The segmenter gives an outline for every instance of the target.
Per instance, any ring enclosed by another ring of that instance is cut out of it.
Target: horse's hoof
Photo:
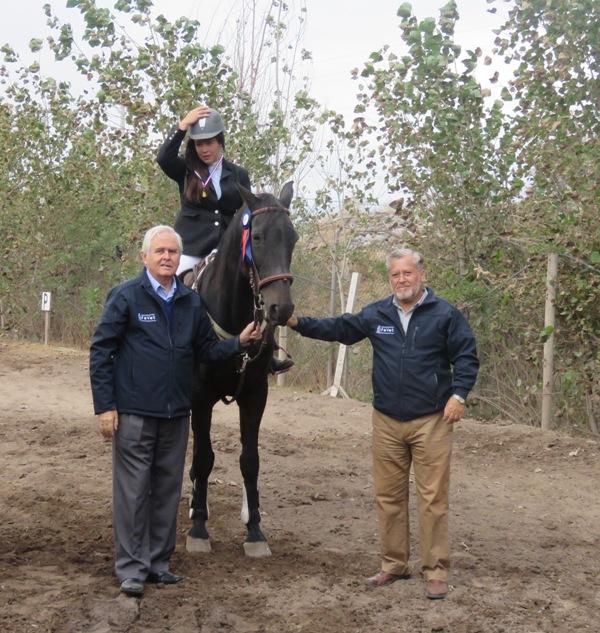
[[[264,557],[271,556],[271,551],[266,541],[259,541],[255,542],[243,542],[244,551],[245,555],[249,557],[258,558]]]
[[[211,553],[211,543],[209,539],[194,538],[188,534],[186,538],[186,552],[197,554],[198,553],[204,554],[205,553]]]

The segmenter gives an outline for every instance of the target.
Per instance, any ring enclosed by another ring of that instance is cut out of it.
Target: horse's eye
[[[255,242],[259,242],[261,241],[261,237],[260,234],[254,234],[253,233],[252,238]]]

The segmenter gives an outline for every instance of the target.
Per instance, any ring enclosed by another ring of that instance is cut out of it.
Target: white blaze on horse
[[[269,369],[274,347],[274,330],[277,325],[285,325],[294,308],[291,295],[292,276],[290,269],[293,250],[298,237],[290,219],[289,208],[293,194],[292,183],[287,183],[282,190],[279,199],[267,193],[256,195],[240,187],[241,194],[247,207],[238,211],[227,228],[217,254],[203,272],[197,284],[197,288],[215,325],[215,330],[222,336],[236,336],[250,320],[259,321],[264,327],[262,341],[254,344],[237,358],[217,365],[200,366],[195,380],[192,402],[193,458],[190,474],[193,484],[190,514],[193,524],[187,534],[186,549],[191,552],[210,552],[210,540],[206,525],[208,518],[208,480],[214,464],[210,433],[213,406],[220,400],[229,403],[235,400],[239,408],[241,442],[240,467],[243,480],[243,501],[241,517],[247,529],[244,550],[248,556],[265,556],[270,554],[268,543],[260,528],[259,490],[258,486],[259,464],[258,440],[260,425],[267,399]]]

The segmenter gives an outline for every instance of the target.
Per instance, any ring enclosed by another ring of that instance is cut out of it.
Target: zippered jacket
[[[479,366],[474,335],[466,320],[458,309],[429,290],[424,302],[415,308],[405,335],[392,296],[365,306],[359,313],[319,319],[300,316],[296,330],[304,336],[327,341],[336,341],[349,345],[369,337],[373,350],[372,383],[373,383],[373,408],[397,420],[406,421],[443,410],[450,396],[456,393],[465,399],[475,383]]]
[[[115,409],[119,412],[159,418],[172,418],[189,414],[195,363],[226,360],[240,351],[239,336],[220,341],[215,334],[200,296],[179,282],[173,298],[172,318],[167,319],[163,301],[156,295],[144,270],[140,276],[116,286],[109,292],[105,307],[91,342],[90,355],[90,375],[95,414]]]

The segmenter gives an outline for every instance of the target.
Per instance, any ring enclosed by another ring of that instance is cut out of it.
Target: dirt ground
[[[268,535],[273,557],[248,560],[242,553],[243,527],[239,518],[241,500],[236,409],[219,405],[213,426],[217,457],[210,488],[213,554],[190,556],[184,549],[189,486],[186,481],[181,507],[178,545],[171,568],[187,577],[182,585],[167,587],[149,586],[142,600],[120,596],[112,567],[110,444],[102,441],[92,414],[85,353],[73,350],[0,340],[0,632],[107,633],[111,632],[242,633],[442,632],[447,633],[561,633],[600,630],[600,447],[598,442],[530,428],[464,421],[456,426],[451,505],[452,577],[448,600],[426,601],[420,576],[375,591],[364,588],[363,579],[378,570],[378,547],[370,474],[370,407],[363,403],[273,388],[261,433],[261,493],[264,532]],[[413,519],[413,568],[418,570],[418,546]]]

